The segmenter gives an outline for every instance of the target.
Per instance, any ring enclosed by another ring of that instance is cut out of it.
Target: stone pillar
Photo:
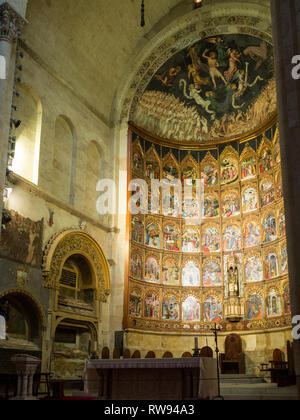
[[[299,0],[284,1],[280,0],[271,0],[272,21],[277,84],[280,139],[282,164],[283,191],[284,191],[288,250],[290,285],[291,305],[292,316],[300,315],[300,260],[299,249],[300,227],[300,163],[299,159],[300,143],[300,80],[295,80],[292,76],[293,67],[292,60],[293,56],[300,55],[300,4]],[[300,340],[294,340],[294,354],[298,388],[300,399]]]
[[[37,399],[33,395],[33,377],[36,371],[37,367],[40,363],[40,359],[29,355],[16,355],[11,358],[12,362],[15,364],[18,377],[17,396],[13,399],[18,400],[32,400]]]
[[[3,200],[3,192],[5,184],[7,160],[8,144],[11,110],[12,90],[14,71],[14,61],[12,43],[21,35],[21,31],[26,22],[11,6],[8,2],[0,2],[0,54],[2,63],[5,63],[6,71],[6,78],[0,80],[0,216],[2,220]],[[0,222],[0,235],[2,225]]]

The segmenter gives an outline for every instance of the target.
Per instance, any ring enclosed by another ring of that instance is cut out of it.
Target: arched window
[[[29,85],[22,84],[19,89],[21,95],[16,101],[16,105],[20,107],[14,118],[22,122],[20,126],[11,134],[16,136],[15,152],[15,156],[12,163],[12,169],[15,173],[32,182],[38,185],[39,165],[40,143],[42,116],[42,105],[37,95]]]

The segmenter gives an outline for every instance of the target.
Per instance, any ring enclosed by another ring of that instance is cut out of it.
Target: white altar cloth
[[[113,360],[87,360],[85,368],[84,375],[85,393],[92,395],[96,395],[101,399],[124,400],[122,399],[141,400],[153,399],[160,400],[194,400],[211,399],[218,395],[217,378],[217,361],[213,358],[204,358],[161,359],[135,359]]]

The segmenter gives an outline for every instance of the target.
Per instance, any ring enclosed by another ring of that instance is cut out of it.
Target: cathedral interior
[[[0,399],[8,396],[7,378],[14,372],[14,355],[39,358],[39,371],[51,375],[52,381],[81,382],[87,360],[136,358],[175,359],[191,357],[199,350],[201,355],[217,357],[222,375],[241,375],[261,379],[271,376],[279,386],[288,386],[296,399],[300,397],[300,335],[295,333],[295,319],[300,320],[300,295],[298,242],[300,201],[299,197],[300,85],[292,75],[292,59],[300,42],[298,17],[300,9],[298,1],[260,0],[167,0],[143,2],[135,0],[0,0],[0,67],[0,161],[2,222],[0,248]],[[220,354],[216,353],[214,329],[218,330],[218,343]]]

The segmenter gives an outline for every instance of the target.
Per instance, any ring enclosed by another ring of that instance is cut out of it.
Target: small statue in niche
[[[232,256],[228,262],[228,268],[227,272],[228,276],[228,287],[229,295],[232,296],[239,296],[239,291],[240,293],[239,286],[239,275],[237,263],[236,258]]]

